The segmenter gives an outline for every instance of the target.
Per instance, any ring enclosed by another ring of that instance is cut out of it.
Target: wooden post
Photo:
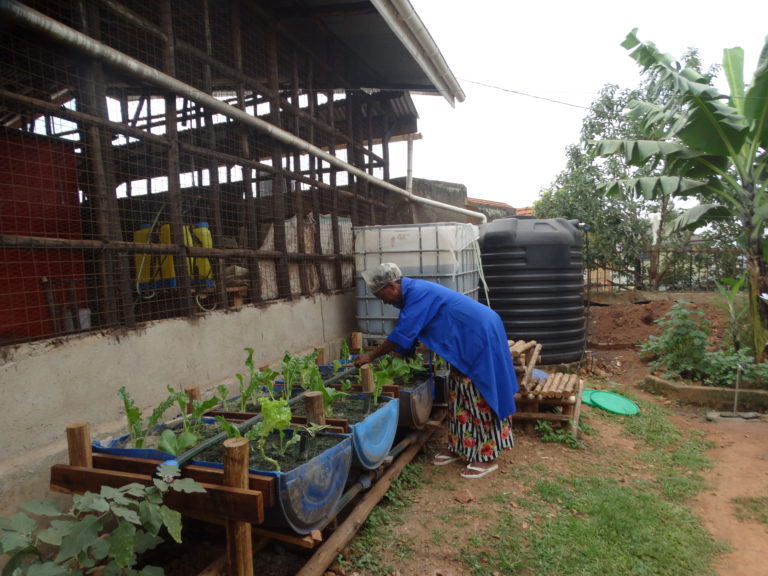
[[[327,363],[326,360],[326,352],[325,347],[318,347],[314,350],[319,353],[318,354],[316,360],[316,364],[319,365],[323,365]]]
[[[196,400],[198,402],[201,398],[200,390],[198,386],[195,387],[185,388],[184,391],[190,401],[187,405],[187,414],[191,414],[193,409],[192,402]]]
[[[304,400],[307,417],[307,422],[310,424],[315,424],[323,427],[326,423],[323,407],[323,393],[319,391],[309,391],[304,394]]]
[[[93,467],[92,449],[89,428],[87,422],[79,422],[67,425],[66,432],[68,444],[69,460],[71,466]]]
[[[363,332],[352,332],[351,337],[351,341],[350,352],[356,354],[361,353],[363,346]]]
[[[59,320],[58,310],[57,309],[54,292],[50,281],[45,276],[41,280],[49,313],[51,317],[52,328],[55,335],[60,335],[62,332]]]
[[[367,364],[360,368],[361,378],[362,391],[365,393],[372,393],[374,390],[374,378],[371,366]]]
[[[231,576],[253,576],[253,557],[251,524],[247,522],[227,521],[226,525],[228,570],[227,574]],[[240,488],[248,488],[248,477],[249,441],[245,438],[231,438],[224,441],[224,484],[231,487]]]

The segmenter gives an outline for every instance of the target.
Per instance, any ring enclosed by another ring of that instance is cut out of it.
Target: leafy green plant
[[[701,312],[692,312],[682,302],[674,305],[668,314],[656,323],[664,328],[660,335],[651,337],[640,346],[641,353],[649,355],[653,358],[649,363],[652,367],[662,370],[664,377],[700,381],[706,385],[725,386],[733,386],[740,368],[742,382],[754,384],[768,381],[768,366],[764,363],[757,363],[748,348],[734,350],[731,346],[724,349],[710,349],[708,343],[709,329],[707,320]]]
[[[161,432],[158,449],[169,454],[176,456],[181,454],[199,442],[200,436],[192,432],[183,430],[177,434],[173,429],[166,429]]]
[[[142,448],[146,437],[159,423],[163,415],[174,403],[174,397],[170,396],[163,400],[153,411],[145,423],[142,417],[141,411],[135,404],[132,398],[123,385],[118,391],[118,395],[123,402],[125,414],[127,419],[130,441],[135,448]]]
[[[581,443],[573,431],[563,428],[554,428],[550,422],[540,420],[535,424],[535,429],[540,435],[541,440],[545,442],[560,443],[574,449],[583,447]]]
[[[649,199],[660,200],[662,195],[689,198],[696,194],[702,203],[688,207],[675,221],[675,228],[693,231],[711,222],[726,220],[734,221],[739,228],[738,236],[748,275],[748,300],[752,347],[758,360],[765,360],[765,337],[768,327],[765,306],[759,298],[766,263],[765,236],[768,198],[765,184],[768,171],[768,157],[765,153],[768,104],[768,42],[764,43],[753,78],[748,82],[744,73],[744,51],[740,46],[723,50],[722,66],[730,93],[725,95],[712,85],[712,79],[687,66],[682,66],[650,42],[639,41],[636,28],[630,32],[622,44],[645,73],[654,75],[659,87],[670,92],[661,102],[658,98],[630,102],[628,119],[639,121],[644,135],[641,139],[623,140],[608,140],[597,143],[600,154],[621,157],[632,166],[663,169],[652,175],[606,184],[606,189],[629,188]]]
[[[268,368],[262,371],[256,370],[253,358],[254,348],[244,348],[248,353],[245,363],[248,373],[247,382],[243,375],[239,373],[236,376],[239,382],[239,408],[241,412],[246,411],[247,405],[255,400],[254,399],[261,390],[266,390],[269,395],[274,397],[274,382],[279,373]]]
[[[332,406],[334,402],[346,396],[346,392],[333,387],[325,386],[320,370],[316,363],[318,350],[304,357],[296,356],[286,353],[282,365],[286,391],[290,391],[289,381],[291,386],[297,384],[306,390],[322,392],[324,414],[328,417],[332,414]]]
[[[182,424],[181,429],[178,433],[170,428],[163,430],[160,436],[159,449],[170,454],[178,455],[196,444],[202,438],[202,428],[204,423],[203,414],[216,406],[219,402],[219,398],[214,396],[206,400],[190,399],[186,392],[174,390],[170,384],[167,388],[170,397],[177,405],[180,411]]]
[[[221,427],[226,433],[227,438],[237,438],[242,436],[242,435],[238,427],[233,424],[220,415],[215,416],[215,417]]]
[[[284,386],[288,391],[288,396],[292,387],[298,385],[306,389],[310,389],[313,379],[318,379],[323,380],[316,363],[320,350],[316,350],[305,356],[293,355],[286,352],[281,363],[281,370],[284,380]]]
[[[324,415],[329,418],[333,413],[333,404],[337,401],[347,396],[347,392],[338,388],[326,386],[321,383],[320,390],[322,393]]]
[[[174,464],[160,464],[157,469],[157,475],[149,487],[135,482],[119,488],[103,486],[98,494],[90,492],[73,496],[71,507],[63,511],[54,503],[47,501],[34,501],[21,505],[24,510],[9,518],[0,518],[0,554],[8,555],[8,561],[2,572],[3,576],[43,576],[91,574],[156,576],[164,573],[161,568],[148,566],[138,570],[134,568],[139,554],[152,549],[164,540],[158,535],[163,527],[176,542],[181,542],[181,514],[163,505],[163,497],[169,491],[192,493],[205,491],[195,480],[180,478],[179,468]]]
[[[340,345],[340,355],[341,359],[348,362],[351,358],[350,349],[346,339],[342,339]]]
[[[283,398],[276,399],[264,397],[260,398],[262,419],[258,421],[245,433],[245,437],[254,442],[262,458],[274,466],[276,470],[280,472],[280,465],[278,461],[268,456],[266,450],[273,432],[277,432],[279,440],[274,444],[279,454],[283,456],[290,446],[300,441],[299,434],[289,434],[288,431],[291,425],[292,412],[287,400]]]
[[[747,311],[746,308],[739,309],[737,305],[737,298],[746,284],[747,276],[745,272],[741,277],[736,279],[730,278],[725,278],[720,282],[715,283],[719,292],[724,298],[726,302],[729,316],[729,329],[733,346],[737,351],[741,348],[740,327],[744,316]]]
[[[655,322],[663,329],[661,334],[657,336],[652,336],[640,346],[641,353],[650,355],[655,358],[649,364],[655,368],[664,370],[665,377],[679,377],[694,380],[700,380],[705,371],[707,351],[707,339],[709,335],[709,324],[701,311],[694,312],[687,307],[685,301],[674,304],[669,313]]]
[[[167,389],[170,395],[178,406],[182,422],[182,428],[184,432],[190,432],[199,436],[204,422],[203,418],[203,414],[216,406],[219,402],[219,398],[214,396],[206,400],[196,399],[190,399],[186,392],[174,390],[172,386],[168,385]]]
[[[384,356],[378,363],[372,365],[372,371],[374,379],[374,384],[373,403],[376,404],[384,386],[392,384],[399,380],[405,380],[409,378],[414,374],[419,373],[424,371],[422,359],[418,356],[412,360],[407,360],[397,357]]]
[[[225,385],[221,384],[221,385],[217,386],[217,391],[221,404],[221,409],[226,411],[227,407],[227,401],[229,394],[229,390]]]

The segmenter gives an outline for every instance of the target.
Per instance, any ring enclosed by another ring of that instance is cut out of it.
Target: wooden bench
[[[538,420],[564,425],[576,435],[578,432],[578,424],[581,410],[583,383],[578,375],[558,372],[551,374],[546,378],[537,377],[534,373],[534,369],[540,358],[542,346],[535,341],[518,341],[508,340],[509,346],[518,381],[519,390],[515,397],[517,411],[513,416],[513,423],[523,423],[527,429],[533,427]]]

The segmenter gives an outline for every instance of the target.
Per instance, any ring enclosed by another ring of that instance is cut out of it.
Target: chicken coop
[[[90,1],[82,2],[37,1],[3,2],[2,85],[0,89],[0,178],[2,210],[0,253],[4,272],[0,292],[0,344],[23,342],[86,330],[134,326],[141,322],[345,289],[353,282],[352,226],[386,224],[386,197],[401,190],[388,183],[388,143],[416,132],[417,115],[409,90],[441,92],[452,100],[458,87],[438,86],[386,24],[394,9],[384,2],[330,4],[319,1]]]

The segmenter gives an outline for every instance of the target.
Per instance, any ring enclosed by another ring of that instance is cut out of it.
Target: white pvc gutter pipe
[[[418,63],[424,72],[450,105],[454,107],[454,100],[464,101],[465,95],[428,31],[408,0],[371,0],[371,2],[409,52]]]
[[[206,93],[180,81],[129,56],[97,41],[90,37],[14,0],[0,0],[0,12],[5,14],[39,32],[126,72],[144,81],[166,89],[196,103],[265,133],[282,142],[319,158],[336,167],[387,190],[407,197],[411,201],[444,209],[480,219],[483,224],[488,221],[484,214],[426,198],[419,197],[388,182],[377,178],[298,137],[257,117],[249,115],[244,111],[219,100]]]

